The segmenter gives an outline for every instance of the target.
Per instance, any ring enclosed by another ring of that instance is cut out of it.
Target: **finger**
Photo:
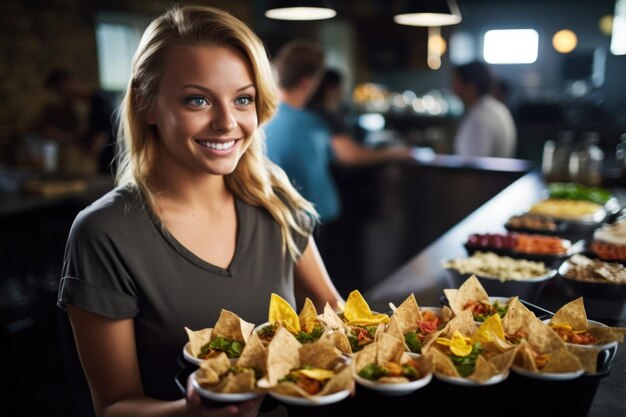
[[[193,407],[197,408],[201,406],[201,398],[194,388],[192,383],[192,379],[191,374],[188,378],[187,383],[186,397],[187,403]]]

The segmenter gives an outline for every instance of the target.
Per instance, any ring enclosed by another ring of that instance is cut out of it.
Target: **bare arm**
[[[78,351],[87,380],[89,384],[96,413],[99,417],[134,416],[168,417],[172,416],[214,416],[255,415],[261,400],[248,402],[239,407],[232,405],[216,409],[209,409],[201,406],[199,397],[189,386],[187,398],[175,401],[162,401],[144,396],[135,347],[134,325],[132,319],[111,320],[75,307],[68,304],[67,309],[71,322]]]
[[[378,149],[372,149],[365,147],[354,140],[350,136],[343,134],[333,135],[331,142],[332,149],[340,163],[347,165],[361,165],[394,160],[409,159],[411,155],[410,148],[406,147],[394,147]]]
[[[304,301],[305,297],[309,297],[313,302],[318,310],[322,310],[326,302],[330,303],[331,307],[337,311],[337,301],[343,301],[340,295],[331,280],[325,267],[314,240],[311,236],[307,245],[295,267],[294,271],[295,277],[295,292],[298,305],[302,305]]]

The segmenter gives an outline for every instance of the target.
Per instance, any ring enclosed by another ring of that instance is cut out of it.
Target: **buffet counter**
[[[364,296],[374,311],[389,311],[389,302],[399,305],[410,293],[414,294],[420,306],[440,306],[444,288],[456,288],[449,273],[442,266],[442,260],[467,257],[467,253],[463,245],[472,233],[492,233],[505,232],[504,225],[511,216],[524,212],[534,203],[546,197],[546,186],[539,172],[532,171],[513,183],[440,237],[377,285],[368,290]],[[626,348],[620,344],[610,373],[602,379],[588,415],[596,417],[626,415],[626,403],[623,399],[626,385]],[[555,280],[545,287],[534,303],[552,312],[577,296],[559,280]],[[620,306],[611,306],[615,315],[612,325],[626,326],[623,311],[615,311]],[[614,195],[624,204],[624,189],[611,189]],[[566,398],[555,398],[555,402]],[[622,310],[625,303],[620,301]],[[579,237],[585,237],[583,232]]]

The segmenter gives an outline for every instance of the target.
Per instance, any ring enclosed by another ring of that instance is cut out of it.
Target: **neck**
[[[297,90],[286,91],[282,90],[280,93],[280,100],[285,103],[292,107],[300,109],[305,108],[307,103],[308,98],[308,94],[304,91],[296,89]]]

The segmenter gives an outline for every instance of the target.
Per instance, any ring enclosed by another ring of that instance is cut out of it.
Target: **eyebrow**
[[[195,84],[187,84],[180,88],[180,90],[183,90],[187,88],[193,88],[201,90],[212,94],[212,90],[208,88],[201,85]],[[252,88],[256,87],[252,83],[235,90],[238,92],[245,90],[252,87]]]

